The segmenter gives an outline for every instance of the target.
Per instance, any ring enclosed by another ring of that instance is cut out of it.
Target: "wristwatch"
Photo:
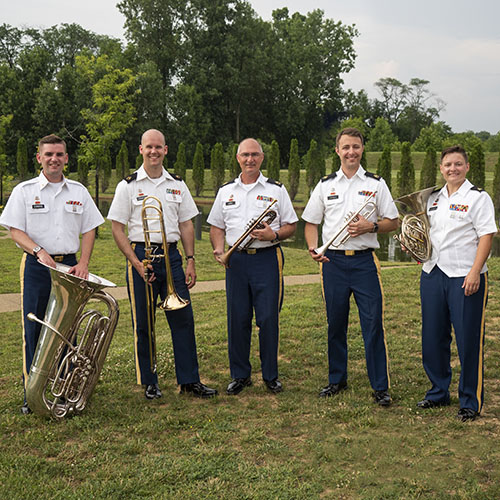
[[[42,247],[38,246],[37,246],[33,248],[32,251],[34,257],[37,258],[37,254],[42,250]]]
[[[185,257],[186,261],[189,260],[193,260],[194,262],[195,258],[193,255],[189,255]]]
[[[373,233],[377,233],[379,228],[378,223],[376,222],[373,223],[373,228],[371,232]]]
[[[280,239],[279,238],[279,234],[277,231],[273,234],[275,234],[275,237],[272,241],[271,239],[271,243],[279,243]]]

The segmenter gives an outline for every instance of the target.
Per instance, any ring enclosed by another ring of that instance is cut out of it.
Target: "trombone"
[[[167,294],[164,300],[156,306],[163,310],[170,311],[181,309],[189,305],[190,301],[179,296],[175,290],[168,253],[168,246],[161,201],[156,196],[147,196],[143,201],[141,214],[142,218],[145,248],[145,257],[142,262],[144,267],[145,274],[146,302],[148,318],[148,323],[151,369],[154,374],[157,370],[156,353],[155,322],[155,306],[153,303],[154,298],[152,284],[148,281],[151,274],[149,267],[153,262],[158,261],[163,258],[165,267],[167,283]],[[156,253],[157,248],[151,242],[151,234],[161,234],[163,253]],[[158,229],[151,229],[150,223],[156,223]]]
[[[315,253],[319,255],[324,255],[329,247],[332,246],[336,248],[345,243],[351,236],[348,231],[348,228],[351,223],[358,221],[360,215],[367,219],[376,211],[376,203],[372,200],[375,196],[377,192],[373,192],[357,212],[353,213],[352,212],[347,215],[345,222],[341,229],[322,246],[315,249]]]

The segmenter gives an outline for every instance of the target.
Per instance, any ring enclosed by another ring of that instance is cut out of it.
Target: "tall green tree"
[[[92,57],[84,56],[76,56],[76,67],[83,77],[92,83],[92,107],[81,110],[81,115],[85,122],[86,134],[82,136],[81,152],[86,156],[87,163],[96,165],[96,204],[99,200],[99,190],[100,170],[104,156],[114,142],[122,137],[125,132],[135,121],[135,109],[132,102],[133,96],[137,91],[135,84],[136,78],[130,69],[121,69],[116,67],[116,62],[107,56]]]
[[[288,190],[291,200],[293,201],[298,192],[300,180],[300,169],[301,165],[298,146],[298,140],[295,138],[291,140],[290,149],[288,171]]]
[[[112,174],[112,161],[110,153],[109,147],[105,147],[104,152],[100,160],[100,184],[102,192],[106,192],[109,187]]]
[[[116,158],[115,167],[115,173],[118,179],[123,179],[129,175],[130,168],[127,145],[125,140],[123,140],[119,151]]]
[[[413,161],[411,155],[411,146],[409,142],[403,142],[401,149],[401,162],[397,177],[398,187],[398,196],[402,196],[406,194],[409,194],[415,191],[415,173]]]
[[[143,163],[143,158],[141,154],[139,154],[136,156],[135,163],[135,168],[136,170],[140,168]]]
[[[332,158],[331,167],[331,173],[337,172],[340,169],[341,165],[341,161],[339,156],[336,152],[335,147],[334,145],[333,152],[331,158]]]
[[[317,142],[313,139],[311,139],[309,149],[306,156],[306,182],[308,187],[312,190],[320,180],[322,172],[324,168],[321,164],[322,160],[324,162]]]
[[[6,175],[7,171],[6,137],[7,130],[12,119],[12,115],[0,115],[0,205],[3,205],[3,189],[4,179]]]
[[[267,176],[272,179],[279,181],[280,175],[280,153],[279,146],[276,140],[273,140],[271,144],[271,152],[269,160],[267,163]]]
[[[199,142],[197,142],[194,156],[193,161],[192,175],[195,188],[195,195],[199,197],[204,187],[204,171],[205,167],[204,162],[203,145]]]
[[[429,187],[436,186],[437,170],[437,154],[435,149],[431,145],[427,149],[422,168],[420,178],[419,189],[423,189]]]
[[[77,167],[78,181],[84,185],[84,186],[88,186],[88,182],[89,166],[86,159],[85,155],[84,155],[79,154],[77,160]]]
[[[500,153],[497,160],[495,166],[493,184],[493,202],[496,210],[497,218],[500,211]]]
[[[26,139],[24,137],[20,137],[18,141],[16,159],[17,171],[19,175],[20,181],[25,180],[29,177],[28,164],[28,155]]]
[[[470,169],[467,176],[471,183],[478,187],[483,188],[485,187],[485,157],[482,143],[479,142],[475,144],[470,152],[469,157]]]
[[[225,172],[224,151],[221,143],[216,143],[211,152],[211,166],[212,182],[215,195],[219,188],[224,182]]]
[[[186,147],[184,142],[181,142],[178,147],[176,158],[174,165],[174,171],[177,175],[181,176],[182,179],[186,180],[186,170],[187,166],[186,161]]]
[[[392,182],[392,166],[391,149],[391,145],[387,144],[383,149],[382,155],[380,157],[377,164],[377,171],[376,173],[384,179],[390,191],[391,190]]]
[[[396,137],[393,132],[388,121],[384,118],[380,117],[376,119],[375,126],[370,132],[369,139],[366,144],[366,149],[369,151],[382,151],[387,145],[391,146],[396,141]]]
[[[241,169],[237,160],[237,158],[238,144],[234,144],[231,149],[230,154],[230,178],[232,179],[238,177],[241,171]]]

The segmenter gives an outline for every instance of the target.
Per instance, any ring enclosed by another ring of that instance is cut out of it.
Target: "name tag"
[[[33,206],[32,204],[32,209],[41,209],[45,208],[45,205],[41,204],[34,204]]]

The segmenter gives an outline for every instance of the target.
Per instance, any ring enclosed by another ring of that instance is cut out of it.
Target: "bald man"
[[[242,140],[238,148],[237,157],[241,170],[239,177],[220,187],[208,219],[211,226],[210,235],[215,259],[222,264],[220,257],[224,252],[225,239],[230,247],[238,240],[251,220],[259,216],[276,200],[272,208],[276,213],[276,218],[268,223],[264,221],[261,228],[254,230],[231,256],[226,274],[228,345],[231,380],[225,392],[230,395],[236,395],[252,384],[251,375],[250,352],[252,321],[254,310],[259,333],[259,346],[263,380],[268,390],[273,393],[282,392],[282,385],[278,377],[278,362],[279,315],[283,297],[283,253],[279,242],[293,235],[298,220],[285,187],[280,182],[264,177],[260,170],[264,157],[261,145],[253,138]],[[244,249],[250,237],[254,240]]]
[[[145,398],[150,399],[160,398],[162,394],[158,384],[158,378],[153,354],[155,338],[153,334],[156,304],[159,296],[163,302],[167,294],[167,278],[164,258],[154,260],[147,273],[144,268],[145,248],[142,215],[143,200],[149,196],[155,196],[161,202],[168,249],[163,248],[161,232],[153,232],[149,235],[156,254],[168,253],[175,290],[182,299],[190,300],[189,290],[196,284],[194,248],[194,229],[191,219],[198,214],[198,210],[184,181],[178,175],[168,173],[163,167],[163,160],[168,151],[164,135],[159,130],[150,129],[143,134],[139,148],[144,162],[139,169],[118,184],[108,217],[112,222],[112,233],[118,247],[127,259],[126,277],[132,313],[137,383],[145,387]],[[208,398],[216,395],[217,391],[201,383],[199,378],[192,305],[180,309],[164,311],[171,330],[177,381],[180,386],[180,393],[189,393],[197,397]],[[185,272],[182,266],[182,257],[177,247],[180,239],[184,248],[186,267]],[[159,229],[159,222],[149,221],[150,230]],[[147,307],[146,293],[150,294],[150,308]],[[124,229],[127,225],[128,235]]]

